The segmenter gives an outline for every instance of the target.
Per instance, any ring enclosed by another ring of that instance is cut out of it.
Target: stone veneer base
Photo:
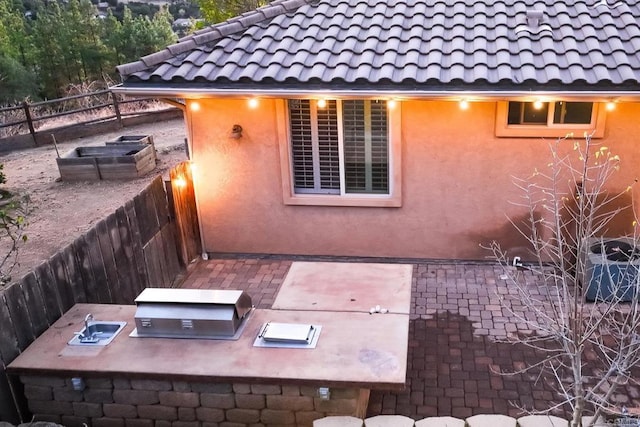
[[[47,421],[60,423],[68,427],[81,427],[85,424],[91,427],[239,427],[243,426],[262,427],[271,427],[287,425],[311,427],[314,420],[333,415],[345,415],[365,418],[370,390],[331,388],[329,400],[319,398],[316,386],[225,383],[210,383],[164,380],[146,380],[119,378],[83,378],[86,387],[81,391],[74,390],[69,377],[20,375],[34,421]]]

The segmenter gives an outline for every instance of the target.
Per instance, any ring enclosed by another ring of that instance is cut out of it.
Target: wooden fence
[[[52,143],[52,134],[59,143],[69,139],[91,135],[145,122],[181,117],[182,113],[178,108],[170,107],[155,111],[147,111],[142,107],[150,100],[140,98],[126,99],[108,90],[94,92],[46,101],[30,103],[26,102],[18,106],[0,108],[0,152],[32,147]],[[65,122],[69,124],[55,124]]]
[[[169,192],[174,195],[168,199],[163,180],[159,176],[143,191],[80,237],[15,283],[0,290],[0,420],[18,422],[19,412],[26,413],[21,385],[7,378],[5,367],[23,350],[76,303],[100,303],[133,304],[136,296],[146,287],[171,287],[178,283],[187,264],[200,253],[199,235],[188,230],[198,230],[197,218],[192,216],[196,206],[189,205],[195,202],[188,189],[193,187],[186,164],[181,164],[171,175],[185,179],[184,186]],[[177,207],[170,212],[169,205]],[[177,223],[182,224],[176,233]],[[195,244],[188,239],[198,239]]]

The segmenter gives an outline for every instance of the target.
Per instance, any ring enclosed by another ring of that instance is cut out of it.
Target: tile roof
[[[580,90],[637,90],[640,82],[640,2],[603,0],[541,0],[298,0],[276,0],[266,6],[223,23],[200,30],[162,51],[118,67],[125,87],[148,85],[219,88],[264,87],[292,88],[301,87],[391,90],[402,88],[486,88],[490,89],[539,88],[576,88]]]

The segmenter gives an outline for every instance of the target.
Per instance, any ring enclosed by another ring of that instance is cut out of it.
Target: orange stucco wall
[[[513,176],[523,177],[547,164],[549,156],[548,140],[537,138],[495,138],[494,133],[496,102],[473,103],[468,110],[460,110],[456,102],[432,101],[407,101],[400,104],[402,120],[402,206],[397,208],[298,206],[285,205],[283,201],[276,101],[263,99],[257,109],[250,109],[245,100],[199,99],[200,111],[188,111],[188,128],[192,138],[193,159],[197,166],[195,177],[196,192],[206,252],[222,252],[476,259],[484,259],[490,253],[479,246],[495,239],[516,255],[524,244],[507,219],[521,217],[525,212],[512,204],[520,194],[513,183]],[[624,188],[640,174],[640,152],[637,141],[640,128],[640,104],[620,104],[616,110],[607,114],[606,136],[601,141],[622,158],[621,169],[612,184],[617,189]],[[231,138],[233,124],[240,124],[244,129],[242,139]]]

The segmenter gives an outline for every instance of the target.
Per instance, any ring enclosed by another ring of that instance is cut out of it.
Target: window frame
[[[343,185],[339,194],[295,193],[294,179],[288,103],[288,99],[277,99],[276,106],[283,199],[285,205],[321,206],[387,207],[400,207],[402,203],[401,166],[401,112],[400,103],[396,104],[394,108],[387,108],[388,168],[389,194],[346,193]],[[340,104],[338,109],[339,123],[342,124],[342,109]],[[344,184],[344,170],[341,169],[340,175],[341,184]],[[338,132],[342,133],[341,125]],[[313,99],[309,97],[299,99]]]
[[[531,102],[529,101],[501,101],[497,102],[495,133],[497,137],[548,137],[561,138],[573,133],[574,137],[582,137],[585,132],[591,135],[595,138],[603,138],[605,133],[606,108],[601,103],[593,102],[591,121],[589,124],[557,124],[553,123],[553,117],[556,102],[591,102],[582,100],[558,100],[545,101],[549,105],[546,124],[508,124],[509,102]]]

